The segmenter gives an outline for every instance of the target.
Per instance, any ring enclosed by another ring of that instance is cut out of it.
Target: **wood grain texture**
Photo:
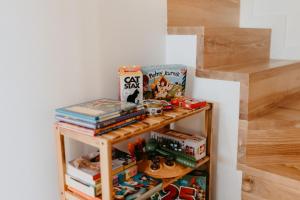
[[[287,101],[284,101],[275,108],[271,110],[265,115],[250,121],[249,122],[249,128],[247,138],[247,156],[252,155],[300,155],[300,111],[299,107],[300,101],[300,93],[297,94],[289,97]]]
[[[268,200],[263,198],[262,198],[252,194],[246,192],[242,192],[242,200]]]
[[[252,62],[257,61],[265,61],[269,60],[270,55],[270,51],[271,29],[259,29],[237,28],[205,28],[204,39],[204,62],[203,66],[197,66],[207,69],[213,67],[228,65],[240,64]]]
[[[282,185],[283,187],[287,187],[292,189],[295,190],[300,190],[300,173],[299,166],[300,168],[300,163],[296,164],[297,163],[291,164],[286,164],[284,163],[286,159],[281,161],[281,163],[274,164],[272,163],[266,164],[255,162],[257,163],[239,163],[238,168],[248,175],[260,178],[260,179],[267,180],[271,183],[271,182]]]
[[[287,97],[297,93],[300,91],[300,63],[292,63],[286,65],[282,67],[273,68],[268,70],[258,72],[251,74],[250,79],[249,86],[249,112],[248,110],[249,119],[252,119],[265,113],[270,109],[276,107],[276,105],[282,101]]]
[[[260,29],[238,28],[209,28],[201,26],[195,27],[168,27],[168,34],[173,35],[197,35],[197,53],[196,57],[197,61],[197,70],[210,69],[216,67],[222,67],[230,65],[234,65],[257,62],[268,61],[270,54],[270,49],[271,29]]]
[[[57,155],[58,173],[59,181],[60,199],[63,200],[65,199],[65,191],[67,188],[65,181],[66,165],[66,158],[65,149],[64,136],[62,135],[61,134],[59,127],[55,125],[55,135],[56,141]]]
[[[270,180],[257,177],[253,176],[250,176],[251,181],[249,182],[252,182],[251,186],[252,186],[250,191],[244,191],[244,192],[263,199],[272,200],[276,199],[279,200],[295,200],[300,198],[300,191],[287,187],[280,183],[271,182]],[[244,180],[243,184],[247,183],[248,181],[247,182]],[[248,176],[246,175],[244,174],[244,176]]]
[[[263,115],[268,112],[288,96],[292,96],[300,91],[300,62],[296,61],[276,60],[270,60],[266,62],[256,62],[245,64],[222,66],[216,67],[209,69],[197,69],[196,74],[198,77],[222,80],[226,80],[237,81],[241,83],[240,110],[240,119],[250,120]]]
[[[168,0],[168,26],[194,26],[217,27],[239,27],[240,0]]]
[[[250,194],[267,199],[300,199],[300,132],[300,93],[288,97],[286,101],[283,101],[267,113],[262,116],[249,121],[248,126],[246,157],[239,160],[238,168],[248,174],[255,177],[255,190]]]
[[[100,153],[100,160],[101,176],[102,196],[103,199],[112,200],[114,199],[114,195],[112,175],[112,145],[108,140],[104,140],[100,143],[99,147]]]

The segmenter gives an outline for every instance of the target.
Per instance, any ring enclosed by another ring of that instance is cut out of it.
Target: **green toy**
[[[195,168],[197,167],[197,163],[196,161],[189,158],[174,151],[169,150],[161,148],[156,140],[152,138],[146,144],[145,149],[149,156],[162,155],[160,156],[167,157],[175,157],[176,162],[188,167]]]

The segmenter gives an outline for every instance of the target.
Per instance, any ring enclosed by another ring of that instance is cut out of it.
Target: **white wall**
[[[26,0],[11,0],[7,1],[0,1],[0,89],[1,93],[0,104],[1,143],[0,148],[1,161],[0,170],[0,183],[1,199],[18,200],[53,200],[58,199],[58,185],[54,135],[52,130],[54,109],[61,106],[101,97],[117,97],[117,66],[127,64],[146,64],[163,63],[165,57],[166,1],[156,0],[117,0],[113,1],[107,0]],[[81,151],[82,145],[71,145],[76,148],[71,155],[76,155],[76,150]]]
[[[166,51],[167,63],[181,63],[190,66],[187,83],[187,95],[197,98],[202,98],[215,103],[214,118],[214,144],[215,156],[213,159],[213,163],[215,163],[214,170],[215,179],[213,185],[213,200],[241,200],[241,180],[242,182],[241,172],[236,170],[237,162],[238,120],[239,122],[239,106],[240,84],[236,82],[212,80],[195,77],[196,55],[196,36],[167,36],[167,49]],[[197,117],[192,117],[194,118],[186,119],[177,125],[181,127],[196,132],[201,128],[201,123]]]
[[[300,28],[299,24],[300,14],[299,10],[300,6],[300,1],[296,0],[241,0],[241,19],[240,23],[242,27],[263,28],[272,28],[272,49],[271,53],[273,58],[297,59],[298,61],[300,58]]]

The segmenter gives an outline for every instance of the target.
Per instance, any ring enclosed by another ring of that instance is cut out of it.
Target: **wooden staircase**
[[[239,15],[239,0],[168,0],[168,33],[176,35],[197,35],[197,67],[196,76],[204,78],[235,81],[240,82],[240,116],[238,160],[238,167],[243,173],[242,199],[247,200],[282,200],[295,200],[300,199],[300,61],[295,61],[270,59],[270,47],[271,29],[246,29],[238,27]]]

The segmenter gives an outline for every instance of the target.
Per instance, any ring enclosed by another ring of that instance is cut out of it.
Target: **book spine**
[[[63,109],[57,109],[56,112],[57,114],[69,117],[74,118],[85,120],[94,123],[92,122],[97,122],[97,119],[99,118],[95,117],[89,116],[78,113],[72,112],[67,111]]]
[[[68,118],[63,116],[57,115],[54,117],[59,121],[65,122],[68,123],[74,124],[88,128],[93,129],[97,129],[97,124],[95,124],[87,122],[81,121],[83,120]]]
[[[96,133],[95,136],[97,136],[105,134],[114,130],[119,129],[126,126],[130,125],[137,122],[138,121],[140,120],[135,119],[133,120],[120,125],[113,127],[110,128],[99,132],[100,133]]]
[[[63,109],[56,109],[56,115],[58,115],[71,118],[73,119],[80,120],[90,123],[95,124],[106,121],[112,119],[122,116],[123,116],[139,111],[144,109],[142,108],[135,108],[135,109],[128,111],[111,113],[106,115],[102,115],[97,117],[93,117],[81,114],[80,113],[70,112]],[[101,128],[100,126],[99,128]],[[96,127],[97,129],[97,126]]]
[[[135,112],[125,115],[115,118],[104,121],[96,124],[96,126],[100,128],[104,128],[105,127],[122,121],[125,120],[138,116],[145,114],[145,110],[140,110],[136,112]]]

